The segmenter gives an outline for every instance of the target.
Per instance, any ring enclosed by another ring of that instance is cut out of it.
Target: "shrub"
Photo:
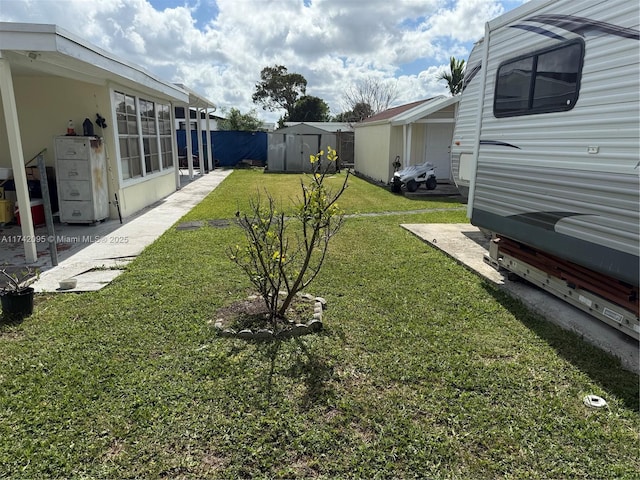
[[[330,239],[338,232],[343,222],[344,214],[336,203],[347,187],[349,171],[338,191],[332,191],[324,185],[324,180],[338,159],[335,149],[328,147],[327,162],[322,162],[323,152],[310,156],[313,174],[304,176],[301,182],[302,197],[296,206],[294,215],[288,218],[282,210],[277,208],[274,198],[266,191],[266,200],[258,193],[251,200],[248,214],[236,213],[237,224],[243,229],[247,241],[246,245],[231,247],[229,253],[230,259],[243,269],[265,302],[272,326],[276,329],[278,319],[284,319],[286,311],[297,293],[306,288],[317,276],[326,257]]]

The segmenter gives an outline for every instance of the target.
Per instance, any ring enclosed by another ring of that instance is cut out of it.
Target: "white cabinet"
[[[67,223],[94,223],[109,217],[108,189],[106,159],[103,140],[99,137],[71,136],[56,137],[55,145],[56,165],[56,174],[58,190],[60,221]]]

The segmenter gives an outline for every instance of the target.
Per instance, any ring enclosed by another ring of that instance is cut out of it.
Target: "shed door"
[[[283,171],[299,171],[300,165],[299,159],[300,143],[299,135],[291,134],[286,134],[285,137],[286,144],[285,161]]]
[[[451,174],[450,161],[450,147],[453,136],[454,124],[427,124],[425,160],[431,162],[435,167],[436,178],[440,181],[450,181]]]
[[[308,135],[304,134],[306,135],[301,135],[302,143],[301,141],[300,162],[300,171],[307,172],[312,172],[312,167],[310,161],[310,155],[318,153],[321,150],[320,145],[321,139],[321,135]]]

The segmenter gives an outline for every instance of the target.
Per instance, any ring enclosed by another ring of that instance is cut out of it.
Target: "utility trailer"
[[[532,282],[638,340],[640,332],[638,313],[640,206],[640,61],[639,2],[624,0],[534,0],[487,23],[484,38],[476,44],[469,58],[452,145],[452,174],[461,192],[468,194],[468,213],[471,223],[493,234],[488,261]]]

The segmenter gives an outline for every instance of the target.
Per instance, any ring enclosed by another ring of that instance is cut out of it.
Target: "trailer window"
[[[582,41],[574,41],[561,46],[533,53],[527,56],[514,59],[502,64],[498,69],[494,100],[494,116],[499,117],[505,117],[572,110],[577,100],[582,67],[584,50]]]

